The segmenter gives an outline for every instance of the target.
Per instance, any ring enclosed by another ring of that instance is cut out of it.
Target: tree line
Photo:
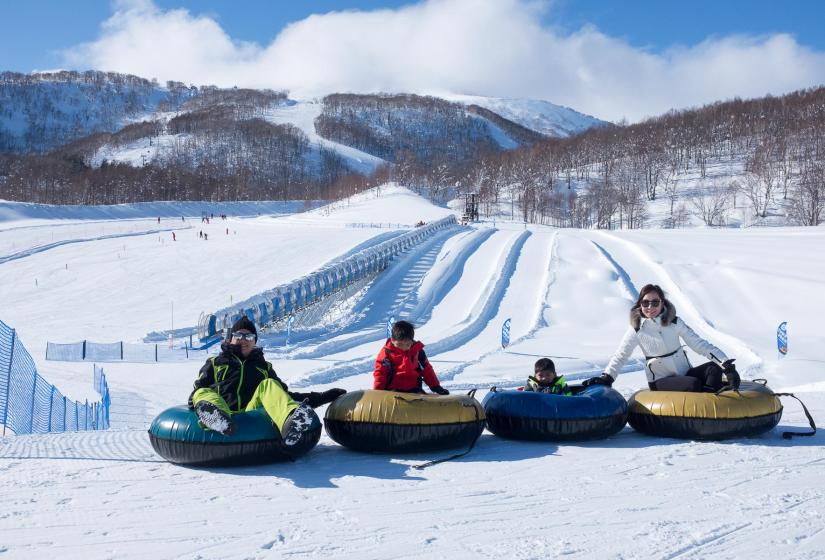
[[[696,218],[709,225],[724,225],[733,206],[746,204],[755,222],[778,210],[790,224],[819,225],[825,210],[825,88],[812,88],[777,97],[719,102],[702,107],[669,112],[641,123],[603,126],[566,139],[547,138],[478,107],[468,107],[428,96],[335,94],[327,96],[315,125],[319,135],[385,159],[389,163],[368,177],[352,173],[338,153],[313,146],[300,129],[266,120],[271,108],[287,101],[287,92],[190,86],[168,81],[158,103],[156,81],[102,72],[44,74],[40,75],[0,74],[0,100],[14,98],[16,106],[31,112],[48,111],[34,119],[27,141],[31,153],[17,152],[10,146],[21,139],[0,133],[0,199],[63,204],[106,204],[150,200],[335,199],[392,179],[442,202],[465,192],[477,192],[482,213],[496,213],[505,195],[512,195],[512,212],[525,221],[565,227],[602,228],[679,227]],[[87,95],[87,108],[77,113],[104,127],[87,134],[81,125],[64,124],[54,130],[45,125],[59,108],[48,106],[48,89],[63,81]],[[105,147],[124,148],[139,141],[156,149],[157,156],[133,165],[105,160]],[[133,122],[108,129],[104,126],[144,110],[149,96],[159,109],[175,110],[173,118]],[[522,144],[516,149],[504,150],[491,134],[491,123]],[[664,201],[665,215],[660,224],[653,224],[649,208],[652,201]],[[12,110],[0,102],[0,118]],[[721,166],[730,170],[725,176],[713,171]]]
[[[825,204],[825,88],[812,88],[777,97],[719,102],[699,108],[676,111],[636,124],[599,127],[567,139],[548,139],[506,152],[488,151],[477,158],[442,171],[438,180],[450,185],[454,192],[476,192],[485,211],[493,214],[504,191],[512,192],[519,215],[524,221],[580,228],[638,228],[650,225],[648,202],[664,199],[670,212],[659,226],[680,227],[693,215],[709,225],[722,225],[737,198],[747,202],[754,219],[766,218],[771,207],[779,207],[790,224],[815,225],[822,223]],[[418,169],[408,180],[412,185],[427,190],[433,181],[433,169]],[[724,181],[708,173],[709,165],[729,165],[732,179]],[[693,188],[687,189],[688,177]]]

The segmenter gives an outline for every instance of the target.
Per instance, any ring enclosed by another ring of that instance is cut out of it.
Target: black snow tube
[[[615,434],[623,428],[627,420],[628,406],[623,396],[614,389],[601,385],[592,385],[586,388],[570,387],[576,392],[570,396],[517,390],[490,391],[483,400],[487,421],[487,429],[499,437],[523,440],[559,441],[589,440],[605,438]]]
[[[641,390],[630,398],[628,422],[636,430],[649,435],[700,440],[715,440],[758,435],[774,428],[780,420],[783,408],[779,398],[768,388],[760,383],[743,381],[738,392],[726,391],[719,394],[709,393]]]
[[[344,446],[357,451],[374,452],[413,452],[454,448],[472,445],[484,429],[485,419],[483,407],[476,399],[468,395],[440,396],[436,395],[373,390],[350,392],[336,399],[327,409],[324,421],[325,430],[333,440]]]
[[[200,427],[196,413],[186,406],[178,406],[166,410],[154,419],[149,430],[149,435],[152,446],[159,455],[172,463],[194,466],[236,466],[261,464],[293,460],[311,450],[319,442],[321,431],[321,422],[315,415],[309,432],[305,438],[287,454],[282,447],[280,434],[263,409],[232,414],[235,430],[232,436],[224,436],[217,432]]]

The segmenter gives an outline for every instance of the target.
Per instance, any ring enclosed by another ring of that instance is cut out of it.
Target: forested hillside
[[[427,97],[331,95],[324,99],[313,133],[330,142],[313,144],[302,129],[273,117],[278,108],[296,104],[285,92],[204,86],[196,87],[170,82],[164,89],[155,82],[129,76],[97,72],[63,72],[55,74],[4,74],[0,98],[5,100],[0,130],[0,198],[33,202],[99,204],[164,199],[305,199],[334,198],[366,187],[390,175],[389,167],[370,177],[357,173],[335,146],[351,147],[389,163],[446,169],[462,165],[484,153],[502,151],[541,140],[544,136],[484,109]]]
[[[548,139],[534,145],[502,153],[487,154],[462,169],[450,170],[451,176],[463,189],[479,193],[483,208],[492,213],[501,198],[512,194],[521,217],[526,221],[574,227],[637,228],[649,226],[680,227],[695,218],[708,225],[723,225],[734,207],[758,220],[776,217],[778,223],[821,224],[825,203],[825,88],[815,88],[777,97],[721,102],[696,109],[676,111],[637,124],[594,128],[568,139]],[[425,185],[430,181],[423,169],[411,179]],[[650,208],[655,204],[666,215],[651,219]]]
[[[635,124],[612,125],[545,102],[455,96],[452,100],[408,94],[333,94],[304,106],[281,91],[189,86],[173,81],[165,85],[133,76],[101,72],[0,75],[0,198],[44,203],[105,204],[152,200],[199,199],[231,200],[336,199],[391,179],[442,203],[469,192],[478,194],[483,215],[496,216],[506,200],[514,218],[564,227],[608,228],[679,227],[687,225],[820,224],[825,208],[825,87],[775,97],[719,102],[704,107],[675,111]],[[548,136],[554,117],[565,130],[585,130],[566,138]]]

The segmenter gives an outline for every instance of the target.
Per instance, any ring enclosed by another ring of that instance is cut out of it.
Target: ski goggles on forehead
[[[257,339],[257,335],[253,333],[243,333],[237,332],[232,334],[233,338],[245,340],[250,341],[254,341]]]

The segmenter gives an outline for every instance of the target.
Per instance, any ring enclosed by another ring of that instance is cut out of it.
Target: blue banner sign
[[[502,326],[501,338],[501,342],[502,348],[506,348],[510,342],[510,336],[511,318],[507,318],[504,322]]]
[[[788,350],[787,323],[788,322],[784,321],[778,326],[777,331],[777,347],[780,354],[787,355]]]

